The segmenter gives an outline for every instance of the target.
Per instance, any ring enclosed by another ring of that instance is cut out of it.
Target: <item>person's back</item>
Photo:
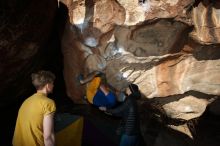
[[[56,109],[55,102],[47,97],[47,93],[52,92],[53,87],[52,82],[50,86],[48,89],[44,88],[46,92],[44,94],[43,90],[38,90],[38,92],[34,94],[25,100],[21,106],[19,110],[14,133],[13,142],[13,146],[45,146],[47,142],[45,140],[45,135],[49,135],[49,136],[53,135],[53,116]],[[48,140],[51,141],[54,143],[54,140]],[[49,85],[44,85],[45,87]]]
[[[16,146],[44,146],[43,131],[43,121],[44,115],[50,114],[50,113],[55,111],[55,106],[54,101],[46,97],[44,94],[40,93],[36,93],[27,99],[25,101],[22,105],[19,111],[18,116],[15,132],[15,136],[13,140],[13,145]]]

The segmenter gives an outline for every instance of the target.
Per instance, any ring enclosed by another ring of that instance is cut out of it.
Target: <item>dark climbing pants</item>
[[[120,146],[136,146],[138,142],[138,137],[135,135],[131,136],[124,134],[123,134],[120,141]]]

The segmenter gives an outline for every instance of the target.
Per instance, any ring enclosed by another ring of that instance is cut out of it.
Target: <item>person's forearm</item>
[[[82,80],[80,80],[80,83],[83,84],[90,82],[94,77],[95,76],[90,76]]]
[[[129,106],[128,103],[128,101],[124,101],[123,103],[115,108],[107,109],[106,112],[108,112],[114,115],[119,115],[123,114],[123,112],[127,110]]]
[[[44,139],[45,146],[55,146],[55,137],[53,133],[52,135]]]
[[[105,95],[106,97],[109,93],[109,91],[105,85],[101,84],[99,88],[100,88],[100,89]]]

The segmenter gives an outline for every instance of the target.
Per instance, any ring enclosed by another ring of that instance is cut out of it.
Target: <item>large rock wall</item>
[[[220,10],[219,11],[220,6],[220,2],[218,1],[213,1],[213,3],[211,3],[208,1],[204,1],[200,3],[193,9],[192,13],[193,23],[195,27],[194,31],[191,34],[192,37],[196,40],[203,44],[219,44],[220,42],[220,24],[219,20]]]
[[[220,77],[218,73],[220,70],[220,59],[218,35],[218,22],[220,18],[218,14],[219,10],[219,2],[211,1],[199,1],[189,0],[185,1],[177,0],[173,1],[167,0],[150,0],[146,1],[128,0],[75,0],[71,1],[67,0],[62,0],[62,3],[69,9],[69,23],[66,24],[66,32],[63,36],[62,42],[64,53],[64,65],[69,67],[64,68],[67,91],[69,96],[73,101],[78,102],[83,95],[84,86],[78,86],[73,79],[77,74],[82,73],[86,74],[95,70],[99,70],[105,72],[109,83],[118,90],[123,90],[130,83],[138,84],[144,97],[150,99],[156,99],[164,109],[170,117],[175,118],[190,119],[198,117],[205,111],[207,105],[211,102],[213,97],[220,95]],[[161,99],[167,97],[173,98],[168,102]],[[192,95],[186,94],[192,91],[199,93]],[[200,97],[200,93],[206,95],[208,98]],[[197,106],[188,103],[194,100]],[[169,112],[176,107],[175,111]],[[73,36],[67,37],[70,33]],[[176,116],[181,113],[181,117]],[[69,44],[67,48],[65,44]]]

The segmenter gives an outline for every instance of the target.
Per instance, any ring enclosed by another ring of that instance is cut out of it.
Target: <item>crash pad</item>
[[[81,146],[82,140],[83,124],[84,122],[83,117],[75,115],[67,114],[67,113],[65,114],[60,114],[56,116],[55,121],[55,130],[56,146]]]

